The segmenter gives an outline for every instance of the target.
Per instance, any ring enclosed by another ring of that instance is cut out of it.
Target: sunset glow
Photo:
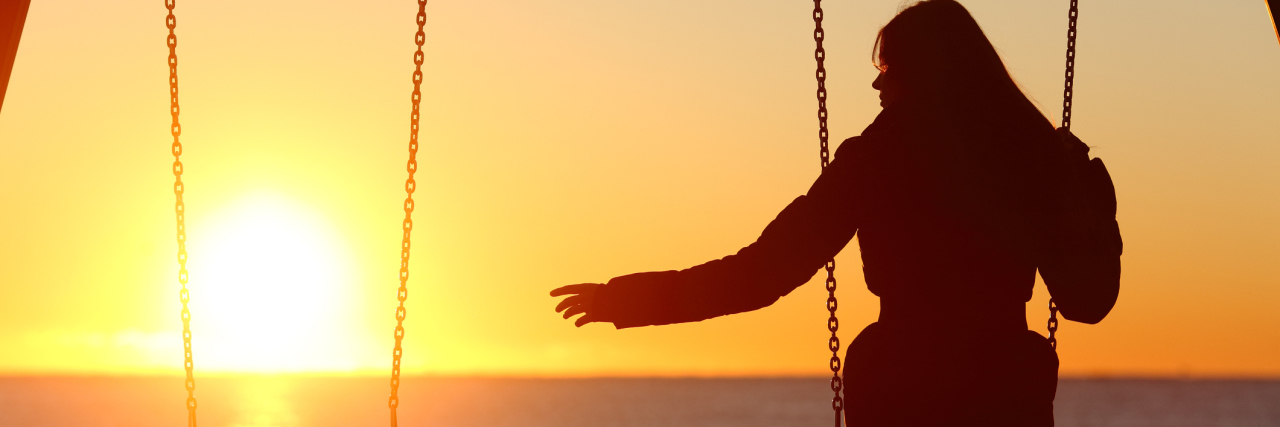
[[[404,353],[405,375],[584,376],[824,376],[828,368],[826,292],[818,278],[763,310],[688,324],[621,330],[600,323],[577,329],[554,313],[553,288],[636,272],[681,269],[734,253],[754,240],[783,207],[807,190],[819,173],[812,3],[771,1],[433,1],[427,6],[417,180]],[[269,372],[388,375],[395,324],[417,3],[410,1],[179,1],[177,26],[195,373]],[[1072,128],[1104,160],[1116,184],[1125,249],[1120,301],[1098,326],[1063,321],[1058,338],[1063,376],[1280,376],[1280,143],[1274,126],[1280,114],[1280,49],[1263,1],[1091,1],[1081,6]],[[32,1],[0,122],[0,374],[183,375],[164,13],[162,1]],[[1061,113],[1067,1],[962,0],[993,42],[1017,82],[1055,124]],[[869,57],[876,31],[898,12],[901,1],[824,1],[827,86],[832,146],[861,132],[881,111]],[[840,340],[846,344],[879,314],[879,301],[864,285],[859,247],[852,242],[838,257]],[[1040,284],[1026,310],[1029,328],[1045,334],[1048,295]]]
[[[197,334],[201,366],[214,371],[335,371],[350,370],[356,367],[356,357],[352,349],[356,318],[350,303],[356,291],[352,271],[353,259],[324,218],[303,207],[273,194],[259,194],[246,197],[220,210],[210,219],[205,240],[192,246],[192,270],[201,272],[199,281],[193,285],[193,333]]]

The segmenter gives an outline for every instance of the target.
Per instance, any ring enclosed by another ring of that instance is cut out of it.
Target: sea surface
[[[622,427],[626,426],[697,427],[831,426],[828,391],[825,378],[757,379],[525,379],[406,377],[399,414],[400,426],[476,427]],[[1065,379],[1060,382],[1055,413],[1058,426],[1127,427],[1150,426],[1280,426],[1280,381],[1206,380]],[[387,380],[376,378],[262,377],[200,378],[197,382],[199,425],[204,427],[387,426]],[[185,426],[184,391],[181,378],[127,377],[0,377],[0,427]]]

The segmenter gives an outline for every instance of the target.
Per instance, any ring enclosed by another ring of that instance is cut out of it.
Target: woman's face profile
[[[881,71],[877,78],[872,83],[872,87],[880,92],[880,106],[887,107],[901,97],[901,89],[899,84],[892,74],[888,73],[887,69]]]

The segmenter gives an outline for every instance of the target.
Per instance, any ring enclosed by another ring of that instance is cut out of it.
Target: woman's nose
[[[880,90],[881,90],[881,83],[884,76],[884,72],[881,72],[877,77],[877,78],[873,80],[872,85],[873,89]]]

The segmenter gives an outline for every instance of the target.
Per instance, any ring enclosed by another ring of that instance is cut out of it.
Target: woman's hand
[[[565,286],[552,290],[549,295],[556,297],[566,295],[570,295],[559,303],[556,308],[557,313],[563,311],[563,316],[566,320],[579,313],[585,314],[575,321],[575,326],[580,327],[588,323],[598,321],[593,315],[593,303],[595,291],[603,284],[595,283],[585,283]]]

